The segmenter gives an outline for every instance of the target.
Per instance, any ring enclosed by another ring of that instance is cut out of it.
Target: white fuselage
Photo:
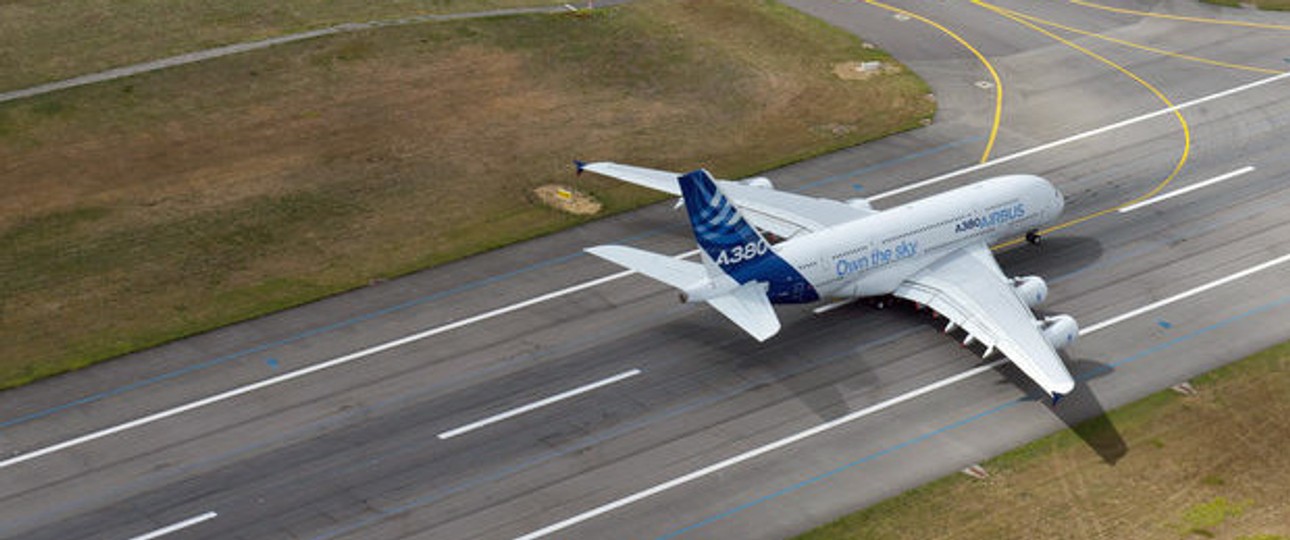
[[[981,242],[989,244],[1039,229],[1057,218],[1064,205],[1062,194],[1046,180],[1032,175],[1011,175],[993,178],[899,206],[853,221],[779,243],[772,248],[807,279],[821,297],[846,298],[891,294],[902,281],[938,259],[970,244]]]

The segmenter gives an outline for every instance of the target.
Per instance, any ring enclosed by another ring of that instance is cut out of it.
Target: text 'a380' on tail
[[[707,171],[700,169],[678,178],[696,240],[701,250],[702,264],[682,260],[626,246],[600,246],[586,249],[589,253],[679,289],[683,302],[706,302],[759,341],[763,341],[776,334],[781,326],[768,295],[785,267],[793,269],[774,253],[766,241],[740,214],[716,185]]]

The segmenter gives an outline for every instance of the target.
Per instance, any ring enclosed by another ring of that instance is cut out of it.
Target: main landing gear
[[[1037,229],[1032,229],[1025,234],[1025,240],[1029,243],[1033,245],[1038,245],[1041,240],[1041,235]]]

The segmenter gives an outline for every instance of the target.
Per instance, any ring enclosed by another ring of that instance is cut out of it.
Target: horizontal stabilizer
[[[767,284],[760,282],[748,282],[727,294],[706,301],[713,307],[760,342],[775,335],[780,329],[781,325],[766,294]]]
[[[706,280],[708,276],[707,272],[701,264],[682,260],[626,246],[608,245],[586,248],[586,252],[679,289],[686,290]]]
[[[587,248],[587,252],[683,291],[690,291],[711,285],[709,272],[700,264],[625,246],[610,245]],[[752,281],[736,287],[732,281],[727,280],[732,288],[726,293],[716,292],[718,296],[705,300],[715,309],[759,341],[764,341],[777,333],[781,326],[767,295],[768,286],[765,282]]]

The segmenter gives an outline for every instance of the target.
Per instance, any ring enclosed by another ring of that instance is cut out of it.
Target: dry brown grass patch
[[[737,176],[916,125],[932,113],[921,81],[906,73],[872,84],[836,80],[826,68],[837,61],[882,53],[865,50],[852,38],[781,6],[725,0],[654,0],[585,17],[535,16],[389,28],[298,43],[0,106],[0,269],[8,278],[0,286],[5,322],[0,328],[0,386],[64,369],[569,226],[587,218],[552,211],[534,199],[532,189],[570,178],[572,158],[632,161],[663,168],[705,166],[723,176]],[[658,195],[603,179],[583,178],[576,185],[613,213],[658,199]],[[855,126],[846,132],[820,132],[815,125]]]
[[[1037,530],[1052,538],[1124,538],[1172,540],[1190,538],[1234,539],[1270,535],[1290,536],[1290,464],[1290,455],[1284,451],[1290,431],[1290,345],[1283,345],[1227,367],[1197,383],[1199,395],[1185,398],[1165,391],[1111,413],[1110,421],[1127,443],[1128,453],[1110,466],[1069,430],[1043,439],[984,464],[993,475],[985,482],[956,475],[874,506],[798,538],[805,540],[881,538],[886,539],[918,538],[1005,539],[1033,538]]]

